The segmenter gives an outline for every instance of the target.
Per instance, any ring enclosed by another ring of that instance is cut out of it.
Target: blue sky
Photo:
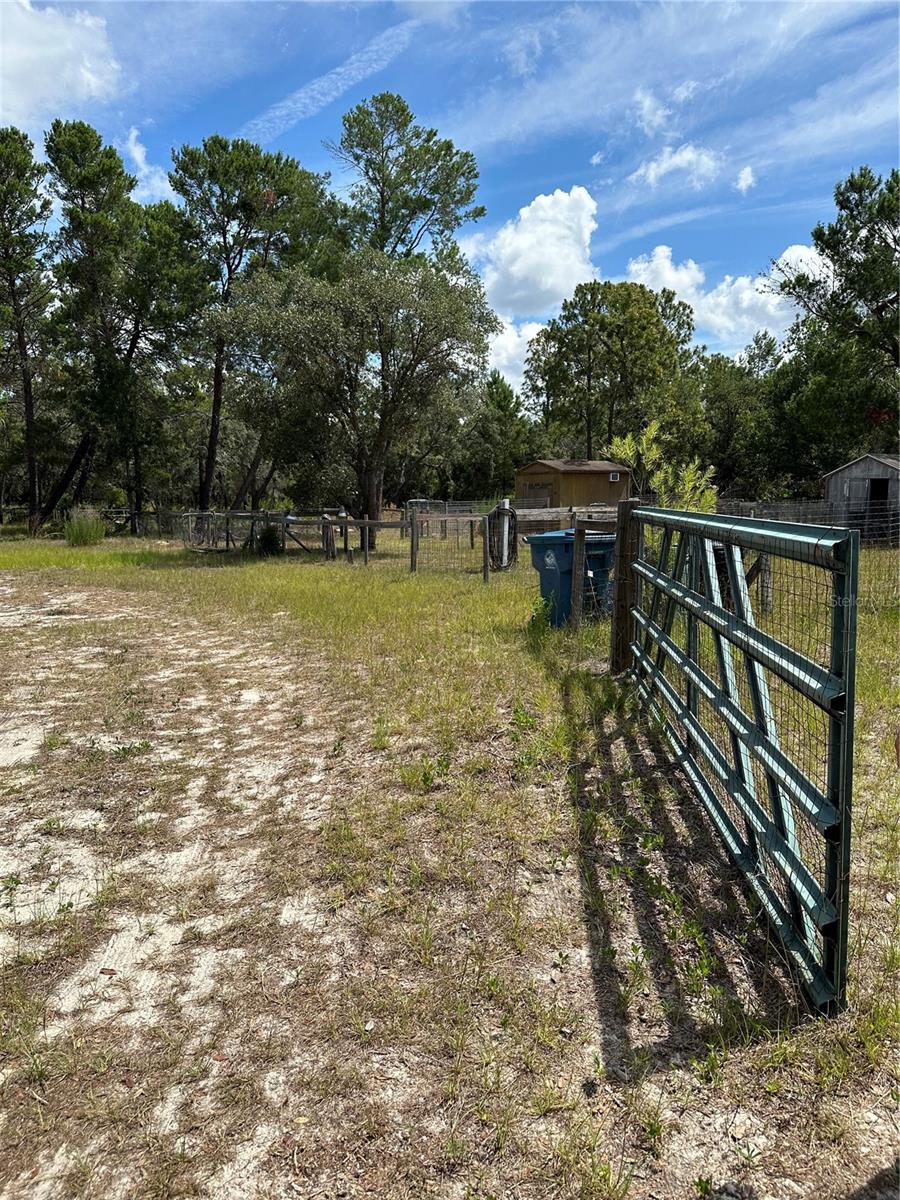
[[[864,161],[883,174],[896,164],[898,145],[898,18],[895,4],[685,2],[664,4],[408,3],[143,2],[41,4],[6,0],[0,3],[0,106],[3,122],[19,124],[37,138],[55,115],[88,119],[120,147],[145,199],[166,194],[170,147],[216,132],[252,136],[318,170],[334,168],[322,141],[339,136],[341,114],[376,90],[400,91],[421,119],[476,153],[487,217],[460,239],[481,272],[505,328],[493,347],[493,361],[517,381],[527,339],[583,278],[629,278],[675,289],[695,306],[699,337],[712,347],[734,353],[762,326],[780,333],[792,318],[788,308],[758,284],[771,259],[809,257],[809,230],[832,212],[833,183]]]

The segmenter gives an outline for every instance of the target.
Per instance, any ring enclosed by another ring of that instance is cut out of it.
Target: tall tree
[[[773,263],[773,280],[778,289],[796,303],[803,313],[824,324],[836,334],[858,341],[884,369],[896,371],[900,365],[900,173],[896,168],[885,181],[866,165],[836,185],[834,196],[837,213],[834,222],[816,225],[811,235],[818,262]]]
[[[212,390],[207,446],[201,474],[198,500],[200,509],[209,509],[215,480],[228,362],[228,345],[219,315],[231,306],[236,281],[252,266],[270,266],[309,240],[308,255],[316,254],[321,243],[315,232],[321,229],[320,207],[325,199],[325,181],[300,167],[297,161],[280,153],[265,152],[255,143],[216,135],[205,139],[201,147],[184,146],[173,155],[174,168],[170,175],[173,188],[183,199],[198,245],[214,277],[216,290],[215,309],[210,327],[212,346]]]
[[[456,494],[471,498],[483,498],[512,494],[516,469],[536,456],[538,443],[538,432],[525,415],[517,394],[497,369],[491,371],[475,404],[465,420],[460,432],[456,469]]]
[[[54,243],[56,255],[54,267],[59,301],[53,317],[72,418],[79,437],[69,459],[43,503],[37,522],[44,523],[52,514],[81,469],[89,464],[102,429],[109,425],[122,393],[122,368],[118,303],[123,267],[131,255],[138,228],[138,206],[129,199],[136,180],[126,172],[118,152],[103,143],[97,131],[84,122],[56,120],[52,125],[45,142],[51,188],[61,205],[62,219]]]
[[[496,327],[479,281],[458,257],[440,263],[421,258],[398,260],[367,248],[348,257],[337,281],[315,279],[300,270],[256,277],[243,291],[244,302],[234,315],[243,340],[278,338],[282,349],[278,372],[285,387],[289,376],[294,394],[305,402],[315,396],[324,412],[340,429],[347,459],[357,481],[359,501],[372,520],[380,516],[387,459],[411,428],[422,428],[441,402],[446,388],[468,385],[483,370],[488,336]]]
[[[542,387],[546,389],[544,400],[556,415],[581,427],[585,456],[592,459],[598,434],[609,444],[617,432],[637,429],[648,417],[653,390],[678,373],[692,327],[689,307],[676,302],[671,292],[656,293],[637,283],[591,282],[577,285],[573,296],[563,302],[559,318],[552,320],[540,336],[528,366],[528,382],[532,393]]]
[[[60,300],[54,316],[72,414],[81,435],[72,458],[42,507],[40,520],[46,520],[79,472],[85,472],[102,437],[107,441],[106,453],[125,464],[129,506],[139,512],[143,501],[143,450],[147,439],[142,427],[142,413],[151,394],[156,407],[161,396],[151,388],[183,351],[182,336],[195,316],[209,285],[202,262],[191,251],[184,214],[168,201],[144,207],[130,198],[136,180],[126,172],[119,155],[85,122],[56,122],[46,140],[51,185],[62,206],[62,219],[56,241],[55,271]]]
[[[353,170],[356,179],[350,191],[358,240],[391,257],[407,257],[451,236],[464,222],[482,217],[486,209],[473,203],[477,189],[478,171],[474,155],[457,149],[450,140],[440,138],[436,130],[417,125],[412,111],[400,95],[382,92],[355,107],[343,117],[343,131],[339,143],[326,143],[339,161]]]
[[[33,527],[39,512],[34,383],[35,379],[35,342],[44,319],[50,294],[46,273],[48,264],[45,256],[48,242],[45,227],[50,211],[50,199],[41,191],[46,169],[34,160],[33,144],[26,134],[13,127],[0,128],[0,331],[4,342],[11,342],[17,364],[24,419],[24,449],[26,461],[28,524]]]

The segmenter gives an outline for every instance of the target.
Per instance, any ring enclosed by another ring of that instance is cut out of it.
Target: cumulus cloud
[[[793,319],[796,311],[786,299],[770,290],[762,277],[726,275],[716,286],[707,288],[705,271],[690,257],[679,264],[673,261],[671,247],[659,244],[652,252],[629,260],[627,271],[629,279],[655,289],[670,288],[693,307],[698,331],[704,336],[710,335],[727,350],[737,350],[748,342],[759,329],[766,329],[777,336],[783,334]],[[776,262],[776,267],[814,271],[821,269],[821,260],[811,246],[794,245],[787,248]]]
[[[509,319],[502,319],[502,330],[492,337],[489,354],[489,361],[491,368],[499,369],[516,391],[520,391],[522,387],[525,361],[529,341],[544,327],[538,322],[527,322],[517,323]]]
[[[141,143],[138,128],[131,126],[124,147],[129,163],[129,168],[136,175],[138,182],[133,194],[134,199],[142,203],[153,202],[164,199],[173,199],[175,195],[170,183],[167,171],[163,167],[149,162],[146,147]]]
[[[2,89],[0,93],[0,120],[32,130],[48,117],[75,111],[84,103],[108,101],[118,94],[122,73],[108,40],[106,22],[103,18],[78,10],[62,10],[49,7],[34,8],[28,0],[3,4]]]
[[[594,278],[596,273],[590,259],[590,238],[596,227],[597,203],[584,187],[576,185],[568,192],[558,189],[549,195],[539,195],[529,204],[519,210],[518,216],[501,227],[493,237],[473,238],[463,242],[463,248],[481,267],[489,299],[498,312],[524,317],[544,314],[570,294],[578,283]]]
[[[744,194],[757,183],[752,166],[747,165],[742,167],[738,174],[734,185],[737,190]]]
[[[655,97],[651,91],[639,87],[634,94],[634,100],[636,107],[636,119],[638,124],[649,137],[665,126],[667,119],[671,114],[671,110]]]
[[[697,191],[715,179],[719,171],[719,159],[716,153],[706,148],[689,143],[684,143],[676,149],[667,146],[654,158],[643,162],[629,178],[633,182],[645,182],[654,189],[664,177],[673,173],[684,175],[691,186]]]

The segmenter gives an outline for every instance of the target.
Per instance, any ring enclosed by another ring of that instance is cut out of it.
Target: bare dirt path
[[[172,1192],[201,1186],[210,1197],[241,1193],[279,1136],[308,1122],[310,1113],[294,1109],[288,1082],[314,1051],[309,1033],[321,1021],[331,975],[339,971],[348,949],[315,860],[335,795],[378,773],[377,752],[356,763],[346,751],[363,719],[351,702],[333,697],[324,670],[278,643],[277,627],[255,631],[224,619],[213,627],[150,597],[16,582],[2,587],[3,673],[9,684],[0,707],[0,764],[6,816],[0,838],[4,956],[30,969],[32,988],[12,1004],[19,1055],[32,1063],[28,1084],[15,1088],[2,1118],[4,1197]]]

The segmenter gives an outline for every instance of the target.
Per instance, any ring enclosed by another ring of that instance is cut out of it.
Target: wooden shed
[[[846,502],[855,507],[895,505],[900,501],[900,455],[869,453],[849,462],[823,476],[824,495],[826,500],[838,504]]]
[[[629,497],[631,488],[631,474],[629,469],[621,464],[604,460],[542,459],[517,469],[515,487],[516,499],[551,507],[582,507],[592,504],[614,504]]]

